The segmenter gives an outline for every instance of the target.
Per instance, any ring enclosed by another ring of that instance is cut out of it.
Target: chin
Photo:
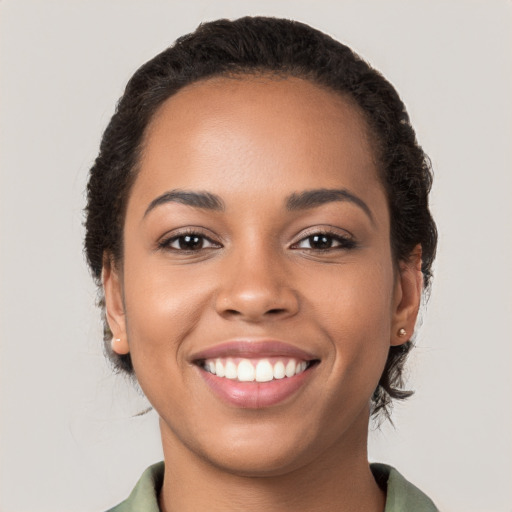
[[[216,454],[207,454],[208,461],[217,468],[234,475],[246,477],[275,477],[287,474],[299,468],[307,463],[306,456],[295,450],[284,450],[279,447],[272,448],[268,443],[264,443],[265,447],[258,446],[248,447],[247,446],[242,449],[234,449],[227,453],[223,453],[221,457]]]
[[[315,445],[315,440],[319,437],[314,435],[314,428],[293,430],[289,428],[289,421],[287,425],[265,424],[256,425],[248,424],[225,428],[214,437],[209,435],[209,442],[202,443],[201,456],[214,466],[235,475],[253,477],[279,476],[295,470],[305,465],[316,457],[321,447]],[[211,444],[211,439],[215,439],[215,443]]]

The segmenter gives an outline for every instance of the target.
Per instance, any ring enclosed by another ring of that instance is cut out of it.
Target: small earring
[[[129,353],[129,348],[127,342],[121,338],[112,338],[111,343],[111,351],[119,355],[125,355]]]
[[[407,333],[407,332],[404,328],[400,328],[398,332],[398,336],[401,337],[405,336]]]

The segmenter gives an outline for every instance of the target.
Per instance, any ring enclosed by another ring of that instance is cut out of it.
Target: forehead
[[[291,188],[329,188],[345,185],[353,189],[364,190],[370,181],[379,187],[375,161],[367,124],[357,105],[350,99],[306,80],[292,77],[282,78],[271,76],[245,76],[241,77],[218,77],[189,85],[168,99],[157,111],[146,131],[140,165],[140,175],[136,181],[152,185],[168,182],[167,188],[199,188],[220,193],[239,189],[250,187],[255,193],[262,184],[268,191],[275,190],[287,182]]]

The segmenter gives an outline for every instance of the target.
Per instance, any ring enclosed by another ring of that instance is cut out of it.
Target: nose
[[[274,255],[251,251],[250,255],[246,254],[230,261],[226,261],[226,272],[222,273],[220,289],[216,299],[216,305],[217,313],[226,319],[239,319],[251,323],[255,323],[288,318],[295,315],[299,310],[299,301],[298,294],[293,287],[293,280],[288,270]]]

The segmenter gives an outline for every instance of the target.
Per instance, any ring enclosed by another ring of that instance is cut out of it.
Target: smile
[[[204,361],[201,366],[208,372],[219,377],[238,381],[239,382],[255,382],[262,383],[286,378],[290,378],[303,372],[312,364],[312,361],[297,360],[292,358],[274,358],[249,359],[245,358],[225,358],[209,359]]]
[[[237,340],[212,347],[194,355],[191,361],[199,371],[201,378],[211,392],[226,404],[240,408],[264,408],[282,403],[303,389],[313,374],[313,370],[320,362],[319,358],[292,345],[272,340],[259,341]]]

